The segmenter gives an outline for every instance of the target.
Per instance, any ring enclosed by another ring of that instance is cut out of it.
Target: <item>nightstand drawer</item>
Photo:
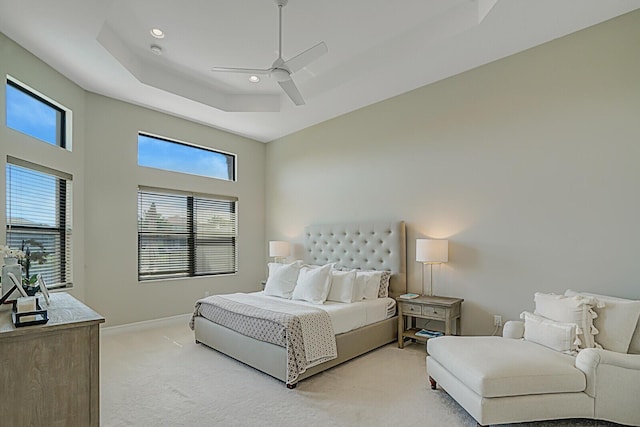
[[[420,315],[422,311],[422,306],[419,304],[402,303],[402,312],[405,313],[417,314]]]
[[[426,306],[422,306],[421,314],[424,316],[427,316],[431,318],[445,319],[446,311],[446,309],[442,307]]]

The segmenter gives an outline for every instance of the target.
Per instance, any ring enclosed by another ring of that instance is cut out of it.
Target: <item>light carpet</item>
[[[187,318],[182,317],[163,321],[133,330],[122,328],[103,331],[101,338],[101,426],[288,426],[476,426],[475,420],[444,392],[431,390],[426,376],[424,345],[413,344],[401,349],[391,344],[300,382],[295,390],[288,390],[283,383],[194,341],[193,333],[187,326]],[[525,423],[516,426],[544,427],[549,426],[615,426],[615,424],[590,420],[565,420],[553,422]]]

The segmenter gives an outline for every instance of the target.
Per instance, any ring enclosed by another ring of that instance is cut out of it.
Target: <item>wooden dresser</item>
[[[67,293],[52,293],[48,310],[49,320],[47,324],[16,328],[11,321],[11,305],[3,305],[0,309],[0,425],[13,426],[54,426],[77,427],[98,426],[100,422],[99,405],[99,325],[106,319]]]

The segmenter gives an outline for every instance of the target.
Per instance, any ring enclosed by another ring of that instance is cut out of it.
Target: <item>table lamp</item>
[[[269,256],[274,258],[274,262],[279,263],[283,263],[287,256],[288,257],[290,253],[290,249],[289,242],[285,241],[269,241]]]
[[[433,264],[439,264],[444,262],[448,262],[448,240],[420,239],[416,239],[416,262],[423,262],[422,271],[422,293],[425,294],[424,289],[424,266],[429,263],[430,267],[430,279],[428,296],[432,296],[433,286]]]

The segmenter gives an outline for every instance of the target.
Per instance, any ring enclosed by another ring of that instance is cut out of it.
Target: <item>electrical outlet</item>
[[[502,325],[502,316],[500,315],[494,315],[494,326],[497,327],[501,327]]]

